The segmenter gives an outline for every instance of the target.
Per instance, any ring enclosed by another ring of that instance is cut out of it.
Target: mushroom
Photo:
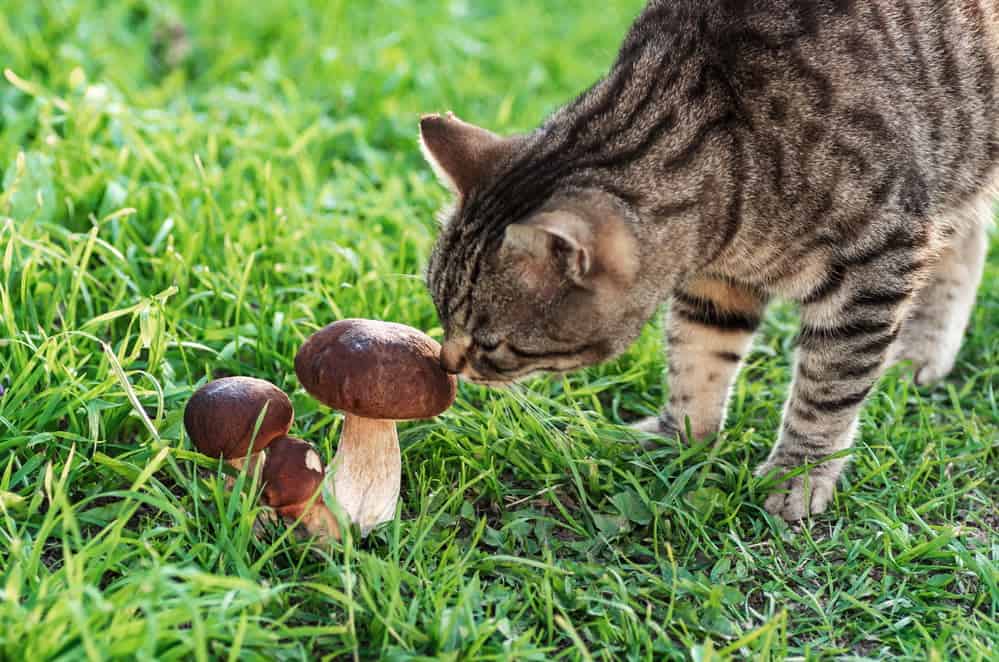
[[[200,452],[211,457],[222,458],[238,470],[242,469],[248,457],[259,459],[259,454],[275,440],[284,436],[289,432],[294,419],[294,412],[288,396],[268,381],[244,377],[231,377],[210,382],[198,390],[189,401],[185,410],[184,423],[189,437]],[[266,411],[254,438],[257,422],[266,405]]]
[[[325,540],[339,539],[339,527],[335,518],[318,493],[322,487],[324,475],[324,467],[317,452],[307,442],[291,437],[281,437],[268,447],[262,473],[264,502],[288,523],[292,524],[300,520],[306,532]]]
[[[304,388],[319,401],[346,414],[337,454],[328,469],[337,502],[366,536],[374,527],[393,518],[401,486],[401,456],[396,427],[397,421],[433,418],[450,407],[456,396],[457,380],[440,367],[440,345],[425,334],[404,325],[366,320],[350,319],[332,324],[313,335],[300,350],[295,361],[296,372]]]

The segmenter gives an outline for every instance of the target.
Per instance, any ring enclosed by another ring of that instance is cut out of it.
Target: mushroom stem
[[[241,472],[245,466],[249,465],[248,472],[252,474],[255,470],[258,463],[266,460],[266,456],[265,451],[262,451],[249,455],[249,457],[237,457],[227,461],[227,463],[237,471]]]
[[[246,465],[248,475],[252,477],[258,466],[266,461],[266,451],[260,451],[245,457],[238,457],[225,461],[238,472],[242,472]],[[224,483],[229,490],[235,489],[236,477],[228,475],[224,476]]]
[[[394,518],[401,485],[401,454],[395,422],[390,420],[369,419],[347,414],[336,455],[328,470],[328,478],[332,479],[336,499],[340,506],[361,529],[362,536],[366,536],[375,527]]]
[[[287,524],[292,525],[301,518],[301,525],[308,536],[315,537],[325,542],[340,539],[339,526],[333,514],[322,500],[321,496],[318,496],[310,507],[307,503],[297,504],[275,509],[276,513],[282,517]]]

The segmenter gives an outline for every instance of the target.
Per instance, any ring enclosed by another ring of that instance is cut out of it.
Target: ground
[[[504,132],[529,128],[605,70],[640,0],[593,4],[577,0],[407,2],[123,0],[0,0],[0,168],[0,510],[0,659],[309,659],[313,658],[568,659],[803,658],[992,659],[999,642],[999,240],[956,372],[940,387],[916,389],[902,371],[891,372],[871,398],[853,460],[829,513],[792,528],[762,509],[768,486],[750,474],[773,440],[789,374],[795,312],[773,310],[735,394],[727,431],[711,443],[646,450],[629,442],[623,423],[653,412],[664,397],[656,326],[620,361],[567,378],[540,379],[507,393],[462,386],[457,406],[436,421],[402,426],[404,497],[395,523],[322,552],[278,527],[255,537],[253,491],[227,492],[216,464],[193,453],[180,421],[191,391],[213,375],[242,374],[271,380],[292,394],[298,416],[294,430],[331,458],[343,419],[308,399],[293,376],[293,356],[308,334],[338,317],[359,316],[403,322],[441,335],[421,274],[446,194],[420,160],[415,131],[420,113],[449,110]]]

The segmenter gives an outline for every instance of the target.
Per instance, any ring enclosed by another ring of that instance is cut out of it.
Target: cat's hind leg
[[[912,363],[917,385],[928,385],[945,378],[952,370],[959,352],[983,274],[988,244],[987,228],[992,216],[991,199],[982,199],[963,213],[957,233],[940,255],[929,281],[919,293],[908,318],[905,322],[893,357],[895,361],[908,361]]]
[[[759,293],[727,282],[714,279],[696,279],[674,293],[666,326],[669,393],[669,403],[659,416],[642,422],[635,426],[639,431],[669,437],[685,432],[688,417],[692,435],[696,440],[717,433],[723,424],[729,393],[765,309],[766,301]]]

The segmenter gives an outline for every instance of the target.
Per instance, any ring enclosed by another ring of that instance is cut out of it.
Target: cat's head
[[[536,136],[501,137],[448,115],[425,117],[421,123],[421,146],[430,164],[456,197],[456,205],[446,216],[428,268],[428,285],[446,334],[441,362],[446,369],[476,383],[503,385],[541,371],[565,372],[601,362],[622,352],[638,336],[645,321],[655,310],[656,302],[635,292],[641,261],[638,243],[631,229],[626,206],[597,187],[552,177],[536,154]],[[538,171],[529,176],[525,169]]]

